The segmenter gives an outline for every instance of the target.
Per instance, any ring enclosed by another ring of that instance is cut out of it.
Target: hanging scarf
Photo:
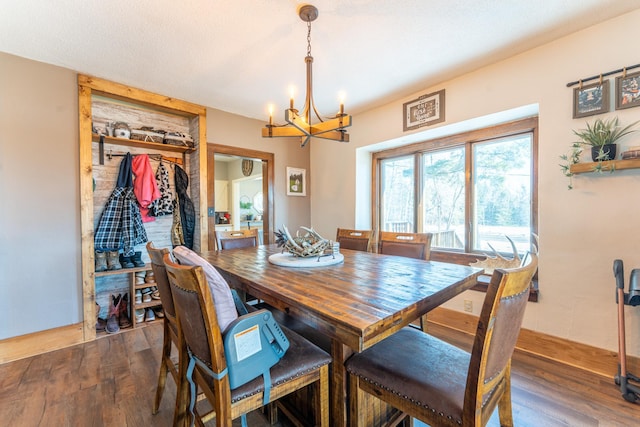
[[[173,206],[174,196],[171,191],[169,177],[169,171],[161,160],[157,169],[155,176],[157,186],[160,192],[160,198],[154,201],[150,206],[150,214],[156,216],[156,217],[173,214]]]

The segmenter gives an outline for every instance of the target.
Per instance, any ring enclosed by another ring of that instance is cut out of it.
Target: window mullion
[[[414,232],[423,232],[423,202],[424,204],[423,195],[423,168],[422,153],[416,153],[414,159],[415,164],[414,169],[414,182],[415,191],[414,200],[416,201],[414,205]]]
[[[474,225],[472,221],[473,217],[473,203],[474,199],[472,183],[473,167],[472,144],[468,142],[469,143],[465,143],[465,231],[466,235],[464,252],[470,253],[473,246]]]

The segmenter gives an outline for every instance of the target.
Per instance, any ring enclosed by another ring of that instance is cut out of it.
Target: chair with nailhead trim
[[[405,328],[366,350],[351,357],[346,363],[349,378],[351,426],[362,426],[359,419],[364,406],[363,399],[366,393],[381,399],[405,414],[433,426],[485,426],[497,405],[501,426],[513,426],[510,377],[511,358],[521,326],[529,293],[531,280],[537,268],[538,256],[531,253],[528,265],[513,269],[495,269],[490,282],[479,319],[472,351],[469,353],[417,329]]]

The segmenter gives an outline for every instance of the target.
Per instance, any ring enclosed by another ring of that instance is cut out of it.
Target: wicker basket
[[[193,139],[190,135],[176,132],[167,132],[164,136],[164,143],[172,145],[188,147],[193,148],[195,145]]]
[[[159,143],[163,143],[164,138],[164,134],[157,131],[145,129],[132,129],[130,139],[139,141]]]

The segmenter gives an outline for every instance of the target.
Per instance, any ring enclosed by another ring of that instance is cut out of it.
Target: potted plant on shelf
[[[639,120],[625,127],[621,126],[617,117],[608,120],[604,119],[596,119],[592,125],[588,123],[586,129],[573,130],[574,134],[579,137],[578,141],[573,142],[570,154],[566,154],[559,157],[566,162],[560,165],[562,171],[564,175],[571,179],[567,189],[572,189],[572,177],[571,166],[575,164],[579,163],[581,155],[585,147],[591,147],[592,160],[596,162],[593,171],[602,173],[603,169],[602,161],[615,160],[617,151],[617,142],[623,137],[637,130],[632,128],[640,122]],[[612,172],[615,170],[615,164],[610,164],[606,169]]]
[[[618,116],[609,120],[603,119],[596,119],[592,125],[587,122],[587,128],[572,131],[580,139],[573,145],[577,144],[581,147],[587,146],[591,147],[592,158],[594,162],[598,162],[615,159],[617,150],[617,141],[623,137],[635,131],[633,128],[638,122],[637,121],[625,127],[620,126]]]

